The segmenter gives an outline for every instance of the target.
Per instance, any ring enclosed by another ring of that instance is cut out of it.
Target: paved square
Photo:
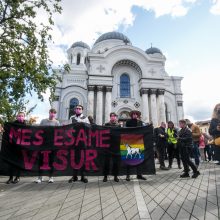
[[[89,183],[85,184],[79,181],[71,184],[68,181],[69,177],[55,177],[55,183],[47,183],[48,178],[46,176],[44,182],[40,184],[34,183],[35,177],[23,177],[19,184],[5,184],[7,177],[0,177],[0,219],[31,219],[46,219],[50,220],[55,219],[75,219],[79,220],[86,219],[92,219],[96,220],[101,219],[120,219],[135,219],[157,220],[161,219],[165,220],[180,219],[199,219],[216,220],[220,219],[220,166],[212,163],[204,162],[200,165],[201,175],[196,179],[189,178],[183,179],[179,178],[181,171],[175,165],[173,169],[166,171],[162,171],[158,169],[158,164],[156,164],[158,174],[147,176],[147,181],[138,181],[135,177],[129,182],[125,181],[125,176],[120,177],[120,183],[114,182],[112,176],[107,183],[102,182],[103,177],[89,177]]]

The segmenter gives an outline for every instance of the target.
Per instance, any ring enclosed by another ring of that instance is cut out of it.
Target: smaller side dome
[[[145,51],[147,54],[151,54],[160,53],[162,56],[162,54],[161,50],[155,47],[152,47],[150,48]]]
[[[90,50],[90,47],[85,43],[81,41],[80,41],[73,43],[71,47],[72,48],[79,47],[86,48]]]

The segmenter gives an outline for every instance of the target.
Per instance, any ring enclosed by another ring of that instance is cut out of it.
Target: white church
[[[182,77],[174,76],[169,76],[165,69],[165,63],[166,59],[160,49],[152,47],[145,51],[132,45],[131,41],[124,34],[117,32],[109,32],[100,36],[95,42],[91,49],[85,42],[76,42],[67,50],[68,60],[71,70],[68,72],[58,73],[62,81],[57,83],[55,94],[55,100],[52,105],[57,111],[57,116],[59,120],[64,121],[69,119],[74,113],[74,109],[77,104],[84,105],[84,115],[93,117],[96,124],[101,125],[108,121],[110,112],[116,112],[120,121],[126,121],[129,117],[130,110],[136,110],[141,111],[142,121],[147,122],[152,122],[154,126],[158,126],[162,121],[165,122],[171,120],[176,124],[184,117],[181,84]]]

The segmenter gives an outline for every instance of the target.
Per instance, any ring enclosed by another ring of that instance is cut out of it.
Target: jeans
[[[199,156],[200,158],[199,146],[199,142],[193,142],[193,156],[195,160],[195,163],[198,167],[200,162]]]

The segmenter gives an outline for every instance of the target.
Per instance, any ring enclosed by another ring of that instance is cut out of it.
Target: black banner
[[[76,171],[83,172],[87,175],[103,175],[103,171],[109,170],[112,174],[112,167],[117,167],[120,176],[126,174],[127,167],[130,166],[130,174],[137,174],[137,168],[143,174],[155,174],[155,170],[153,144],[153,126],[148,126],[133,128],[119,128],[90,125],[83,123],[77,123],[64,126],[48,127],[50,126],[27,126],[19,124],[10,123],[6,123],[4,127],[4,131],[0,156],[0,175],[9,175],[9,170],[19,170],[20,174],[31,176],[37,175],[70,176]]]

